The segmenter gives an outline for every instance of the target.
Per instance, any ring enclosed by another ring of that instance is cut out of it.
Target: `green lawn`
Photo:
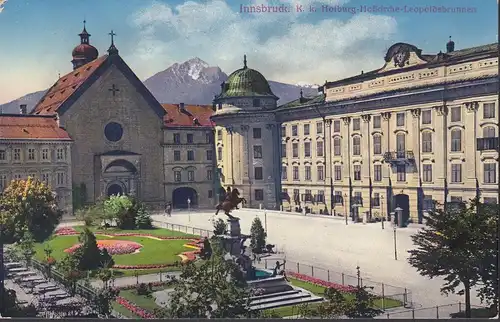
[[[326,288],[309,283],[293,278],[289,278],[292,285],[306,290],[318,296],[323,296]],[[274,315],[282,317],[298,315],[299,306],[285,306],[277,308],[265,310],[264,314]],[[385,298],[383,303],[385,309],[399,307],[403,305],[400,301]],[[374,305],[379,308],[382,308],[382,299],[380,298],[374,301]],[[351,299],[355,295],[347,293],[343,295],[347,299]],[[319,302],[308,304],[313,308],[319,304]]]
[[[193,251],[193,248],[183,246],[191,241],[187,239],[177,240],[156,240],[146,237],[122,236],[108,237],[96,233],[97,240],[115,239],[113,240],[129,240],[139,243],[143,246],[139,253],[119,255],[112,255],[116,265],[134,265],[157,264],[171,264],[175,262],[180,262],[181,258],[177,255],[187,251]],[[78,243],[78,236],[56,236],[40,244],[36,244],[35,249],[36,251],[35,258],[39,260],[44,260],[45,256],[44,248],[48,243],[53,251],[51,256],[58,260],[62,259],[66,254],[64,250]],[[98,230],[107,233],[123,233],[150,234],[156,236],[165,236],[195,238],[195,236],[164,229],[138,230],[123,230],[110,229],[106,230]],[[117,276],[133,276],[136,272],[141,275],[168,271],[179,270],[179,267],[166,267],[168,268],[154,269],[126,270],[116,270]],[[75,230],[81,231],[84,227],[75,227]]]
[[[153,313],[156,308],[162,308],[155,303],[154,295],[148,296],[141,296],[137,294],[135,288],[130,290],[121,290],[119,295],[137,306],[149,311],[149,312]],[[140,318],[128,310],[124,307],[115,302],[112,307],[118,312],[129,318]],[[174,286],[169,286],[167,287],[154,287],[152,291],[157,291],[167,289]]]

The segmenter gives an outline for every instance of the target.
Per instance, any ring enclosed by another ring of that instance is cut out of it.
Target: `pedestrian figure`
[[[165,207],[165,214],[169,217],[171,217],[172,207],[172,206],[171,202],[168,202]]]

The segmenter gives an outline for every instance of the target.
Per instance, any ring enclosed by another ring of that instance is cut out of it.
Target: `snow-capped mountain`
[[[314,88],[316,89],[320,87],[320,85],[316,84],[310,84],[306,82],[299,82],[294,85],[296,86],[304,88]]]
[[[220,93],[221,87],[221,83],[227,80],[228,76],[218,66],[211,66],[206,62],[196,57],[181,63],[176,63],[164,70],[157,73],[144,81],[145,85],[160,103],[170,103],[203,104],[210,105],[215,95]],[[274,94],[280,98],[277,104],[283,104],[296,99],[300,97],[300,90],[302,87],[304,96],[313,96],[318,94],[317,87],[319,86],[305,83],[294,85],[271,81],[269,81],[270,87]],[[5,104],[0,105],[0,111],[3,113],[19,113],[19,104],[27,104],[28,111],[31,111],[47,90],[37,92],[31,93]]]

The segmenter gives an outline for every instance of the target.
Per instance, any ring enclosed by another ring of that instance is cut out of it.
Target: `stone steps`
[[[261,305],[279,302],[293,300],[301,299],[306,298],[310,298],[311,296],[310,294],[303,292],[298,292],[294,294],[288,294],[284,295],[281,293],[276,293],[275,296],[257,300],[252,301],[251,304],[252,306],[257,305]]]
[[[269,293],[271,294],[267,294],[255,296],[250,297],[251,302],[252,301],[255,301],[263,299],[275,297],[278,294],[275,293]],[[300,290],[299,290],[293,289],[295,290],[286,291],[279,293],[277,293],[282,296],[287,295],[291,295],[296,294],[300,292]]]
[[[285,297],[282,298],[273,302],[265,303],[255,305],[251,305],[252,310],[260,310],[271,309],[286,306],[300,305],[308,303],[312,303],[319,302],[323,301],[323,298],[314,296],[309,294],[309,296],[301,297],[299,298],[289,299]]]

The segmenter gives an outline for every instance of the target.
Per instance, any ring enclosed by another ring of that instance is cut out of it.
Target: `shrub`
[[[258,217],[257,217],[253,220],[250,233],[251,237],[250,246],[253,253],[257,254],[261,254],[266,245],[266,233],[263,228],[262,223]]]
[[[149,229],[153,227],[152,222],[152,220],[148,211],[147,211],[143,205],[140,205],[139,210],[138,208],[137,214],[135,218],[135,224],[136,228],[141,229]]]
[[[152,285],[151,287],[144,283],[141,283],[136,286],[136,292],[138,295],[145,296],[149,296],[152,292]]]
[[[215,235],[225,235],[227,232],[227,225],[225,221],[224,223],[224,220],[219,218],[218,220],[214,222],[214,229],[213,231]]]
[[[114,262],[112,258],[108,253],[106,249],[100,250],[98,247],[95,235],[89,230],[86,227],[79,237],[79,240],[82,245],[75,250],[72,256],[76,257],[78,264],[78,269],[82,271],[91,270],[104,267],[104,268],[108,268],[114,266]]]

